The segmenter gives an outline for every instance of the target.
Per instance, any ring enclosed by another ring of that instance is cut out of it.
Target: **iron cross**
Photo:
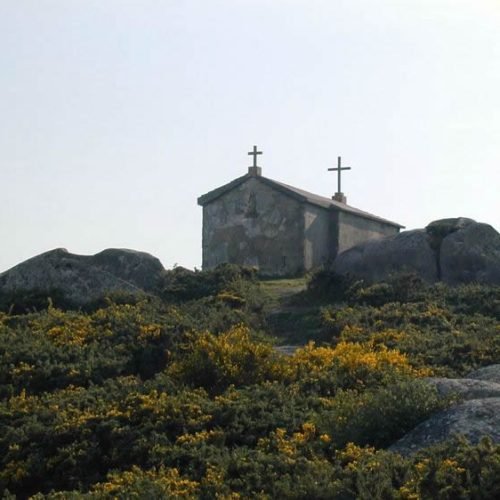
[[[261,155],[262,153],[262,152],[257,150],[257,146],[254,145],[253,147],[253,151],[249,152],[248,151],[248,155],[253,156],[253,166],[254,168],[257,167],[257,155]]]
[[[350,167],[341,167],[341,158],[339,155],[338,160],[338,167],[336,168],[329,168],[328,171],[337,171],[338,175],[338,193],[342,193],[341,188],[341,172],[344,170],[349,170],[352,168]]]

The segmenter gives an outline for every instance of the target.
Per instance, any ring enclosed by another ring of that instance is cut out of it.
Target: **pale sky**
[[[327,171],[341,154],[344,165],[353,167],[342,179],[349,204],[416,229],[438,218],[467,216],[500,228],[500,0],[0,0],[0,178],[2,199],[0,217],[0,272],[34,255],[60,246],[79,254],[92,254],[109,247],[128,248],[151,252],[167,266],[201,267],[201,209],[196,202],[197,197],[245,173],[252,160],[246,154],[255,143],[265,153],[258,159],[265,176],[329,197],[336,191],[336,175]]]

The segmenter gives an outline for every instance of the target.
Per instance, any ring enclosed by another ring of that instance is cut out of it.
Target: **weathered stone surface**
[[[259,268],[261,273],[267,275],[293,275],[304,271],[304,263],[302,234],[303,218],[303,208],[301,203],[264,183],[258,178],[252,177],[203,207],[203,269],[213,268],[222,263],[227,262]]]
[[[473,219],[462,217],[457,218],[451,218],[436,220],[427,225],[425,229],[429,236],[429,240],[432,248],[439,249],[443,239],[447,236],[472,224],[476,223]]]
[[[500,443],[500,397],[493,398],[475,399],[466,401],[447,410],[438,413],[416,427],[405,436],[389,448],[392,451],[406,455],[411,454],[421,449],[444,441],[455,434],[461,434],[473,443],[477,443],[483,436],[487,435],[496,443]]]
[[[339,273],[348,273],[354,276],[360,277],[370,282],[380,281],[386,279],[392,274],[402,272],[415,272],[426,281],[431,283],[438,280],[438,270],[434,251],[430,247],[426,230],[413,230],[403,232],[394,236],[364,242],[338,255],[333,264],[333,270]]]
[[[486,284],[500,284],[500,235],[491,225],[480,223],[469,223],[462,228],[445,237],[442,242],[440,252],[441,280],[451,285],[475,282]]]
[[[106,249],[92,257],[92,264],[107,272],[144,290],[149,291],[155,290],[160,276],[164,272],[164,268],[159,259],[147,253],[128,249]]]
[[[427,282],[442,281],[451,285],[475,282],[485,284],[500,284],[500,234],[491,226],[461,217],[452,219],[444,219],[430,223],[425,230],[406,231],[394,236],[367,241],[357,245],[338,255],[333,264],[333,270],[339,273],[353,275],[364,279],[368,282],[384,281],[392,274],[403,272],[414,272]]]
[[[55,249],[29,259],[6,271],[0,275],[0,293],[4,294],[25,291],[49,292],[57,291],[74,304],[83,304],[105,294],[114,292],[143,293],[154,289],[155,284],[163,271],[163,266],[156,258],[146,253],[129,250],[112,249],[106,250],[94,256],[85,256],[72,254],[64,249]]]
[[[460,398],[465,400],[495,397],[500,397],[500,383],[487,380],[480,380],[469,378],[452,379],[444,378],[429,378],[425,380],[435,386],[440,396],[456,395]]]
[[[487,366],[474,371],[472,373],[468,374],[468,378],[486,381],[495,382],[500,384],[500,364],[496,364]]]

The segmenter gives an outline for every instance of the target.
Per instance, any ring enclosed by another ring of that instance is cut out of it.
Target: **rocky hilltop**
[[[155,288],[164,270],[160,260],[147,253],[125,249],[108,249],[91,256],[77,255],[60,248],[49,251],[27,260],[0,274],[0,294],[13,294],[26,291],[33,291],[50,295],[55,292],[59,293],[66,300],[76,305],[82,305],[108,293],[121,292],[136,294],[152,292]]]
[[[427,282],[432,283],[440,281],[452,285],[463,283],[500,284],[500,235],[492,226],[462,217],[461,218],[445,219],[432,222],[423,229],[405,231],[393,236],[367,241],[357,245],[338,255],[333,264],[333,270],[341,274],[349,274],[373,282],[382,281],[397,273],[404,272],[414,272]]]

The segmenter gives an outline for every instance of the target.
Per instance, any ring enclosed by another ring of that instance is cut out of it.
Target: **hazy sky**
[[[500,0],[0,0],[0,171],[1,193],[0,230],[0,272],[37,253],[61,246],[83,255],[111,247],[139,249],[157,255],[167,268],[177,264],[192,267],[201,265],[201,208],[195,203],[198,196],[245,173],[251,160],[246,154],[255,143],[265,152],[259,159],[265,176],[329,197],[336,188],[336,176],[327,171],[341,154],[345,165],[354,167],[342,179],[349,204],[414,228],[443,217],[468,216],[500,228]]]

